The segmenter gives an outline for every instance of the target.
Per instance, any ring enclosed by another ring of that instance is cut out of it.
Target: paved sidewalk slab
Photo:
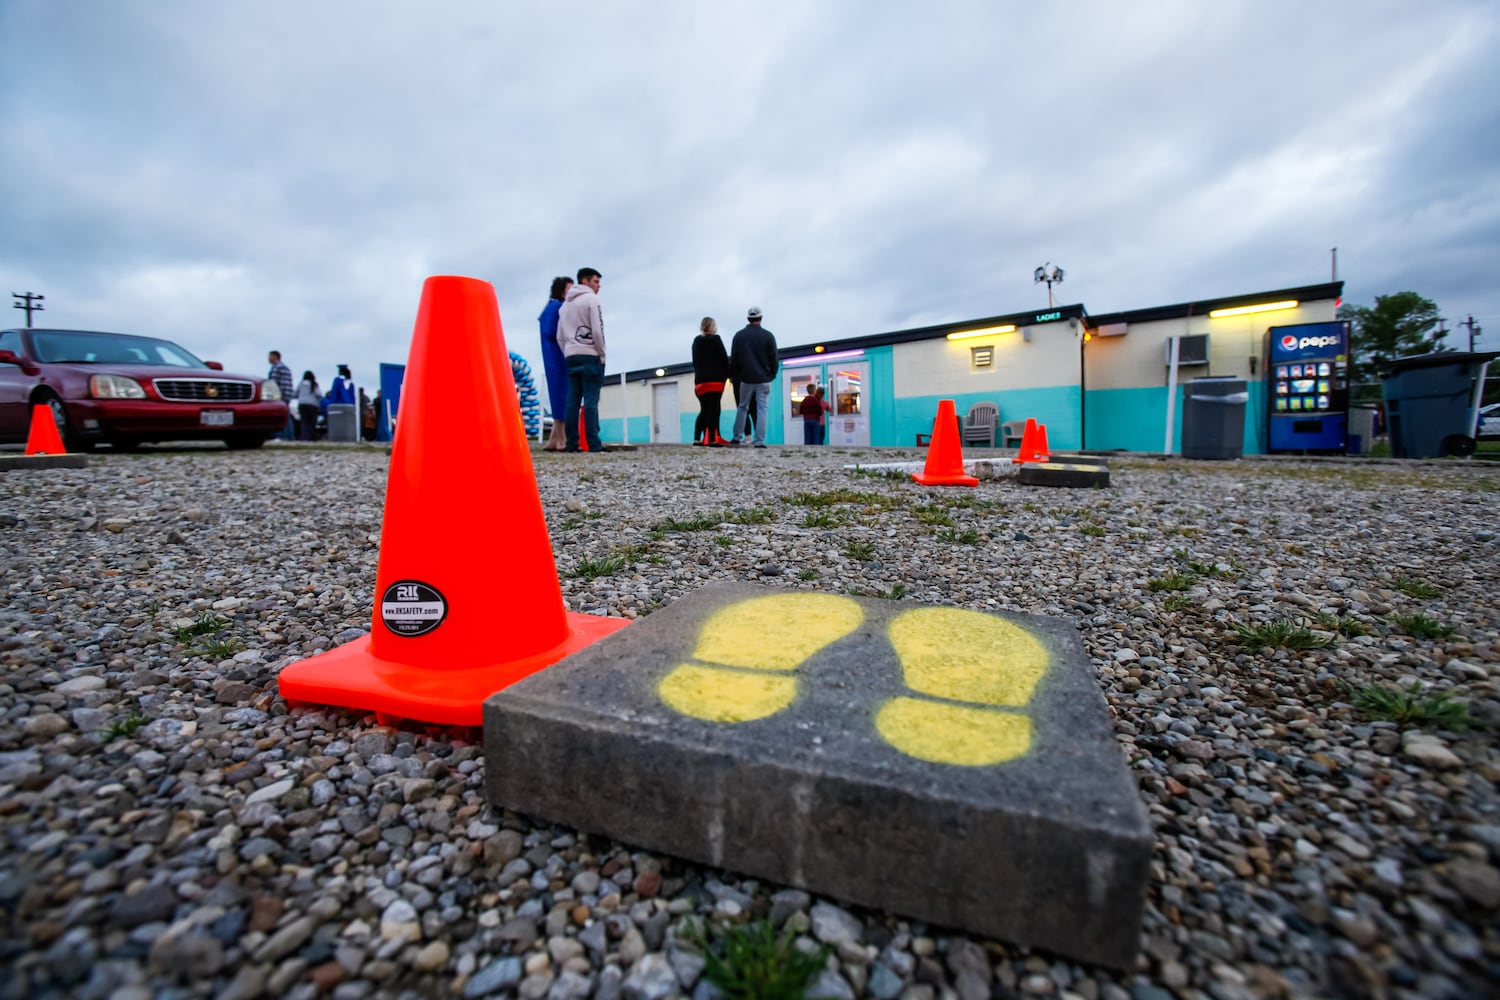
[[[73,453],[57,455],[49,454],[26,455],[22,454],[0,454],[0,471],[9,470],[63,468],[84,468],[89,464],[87,455],[80,453]]]
[[[1065,620],[724,583],[711,585],[487,699],[484,710],[486,790],[490,803],[652,849],[860,904],[1105,965],[1129,969],[1136,953],[1152,844],[1150,825],[1075,629]]]

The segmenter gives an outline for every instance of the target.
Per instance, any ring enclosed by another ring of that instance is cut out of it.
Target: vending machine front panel
[[[1270,327],[1267,388],[1268,452],[1311,451],[1344,452],[1346,445],[1348,396],[1348,323],[1337,322]]]

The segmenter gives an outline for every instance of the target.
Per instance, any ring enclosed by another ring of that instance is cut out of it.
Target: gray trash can
[[[333,442],[358,442],[358,423],[356,417],[356,407],[352,404],[329,404],[327,408],[327,440]]]
[[[1197,459],[1236,459],[1242,456],[1246,408],[1248,400],[1246,380],[1229,377],[1207,377],[1195,379],[1186,386],[1181,442],[1182,457]]]
[[[1374,407],[1366,406],[1353,406],[1348,412],[1346,453],[1352,455],[1370,455],[1374,435],[1376,411]]]
[[[1440,352],[1394,359],[1380,369],[1392,454],[1400,458],[1421,458],[1470,455],[1475,451],[1477,414],[1486,368],[1500,352]]]

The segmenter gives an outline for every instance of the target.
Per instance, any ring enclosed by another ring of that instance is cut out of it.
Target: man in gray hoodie
[[[738,400],[732,443],[738,445],[746,444],[744,432],[747,413],[751,400],[755,399],[754,448],[764,448],[769,412],[769,389],[779,370],[777,343],[773,334],[762,327],[762,311],[756,306],[748,310],[747,325],[734,335],[730,358],[730,378],[739,380]]]
[[[599,435],[598,405],[605,368],[605,345],[601,308],[598,293],[602,278],[600,271],[586,267],[577,271],[577,282],[567,291],[558,316],[557,339],[564,354],[568,376],[567,404],[563,416],[566,439],[564,452],[579,452],[579,411],[583,412],[585,438],[590,452],[597,453],[605,450]]]

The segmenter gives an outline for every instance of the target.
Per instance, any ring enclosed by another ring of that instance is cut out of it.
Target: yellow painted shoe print
[[[797,688],[796,668],[819,650],[853,632],[864,618],[858,602],[836,595],[799,592],[758,597],[728,605],[704,621],[691,661],[677,666],[657,685],[661,700],[681,714],[706,721],[734,723],[763,719],[785,709],[795,699]]]
[[[909,756],[930,762],[964,766],[992,765],[1021,757],[1032,747],[1031,721],[1026,715],[1004,709],[1025,707],[1047,669],[1050,657],[1046,645],[1033,633],[1009,621],[979,612],[953,608],[921,608],[900,614],[890,622],[888,633],[910,691],[929,698],[903,696],[891,699],[876,712],[875,727],[889,744]]]

